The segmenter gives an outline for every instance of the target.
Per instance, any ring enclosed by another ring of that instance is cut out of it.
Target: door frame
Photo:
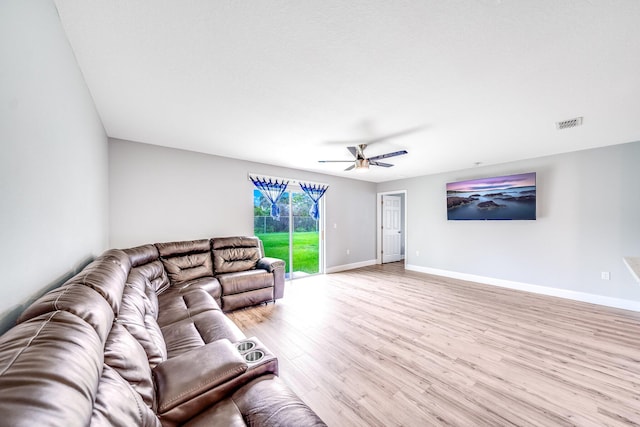
[[[319,272],[314,274],[324,274],[326,270],[326,243],[325,239],[326,221],[326,193],[319,201],[320,217],[318,221],[318,230],[319,234],[318,238],[319,262]],[[251,184],[252,192],[256,190],[255,186],[251,182],[250,176],[274,179],[280,181],[288,181],[291,186],[287,188],[287,192],[291,193],[292,189],[296,192],[301,192],[300,186],[300,182],[319,185],[328,185],[326,184],[306,180],[265,175],[256,173],[247,173],[247,181]],[[294,267],[291,259],[292,253],[292,230],[293,222],[290,220],[289,233],[289,258],[289,267]],[[295,280],[292,274],[289,274],[285,281]],[[291,212],[291,196],[290,199],[290,214]]]
[[[404,256],[404,263],[406,267],[408,249],[407,246],[407,231],[408,227],[407,208],[407,202],[408,194],[407,190],[398,190],[394,191],[377,192],[376,213],[376,234],[377,238],[376,251],[376,264],[382,264],[382,226],[383,222],[382,195],[403,195],[402,201],[403,217],[403,223],[404,225],[402,230],[403,234]]]
[[[318,202],[320,216],[318,222],[318,273],[312,273],[309,275],[315,275],[324,274],[326,265],[325,256],[325,216],[325,197],[323,196]],[[293,236],[295,226],[293,216],[292,198],[291,196],[292,192],[303,193],[298,180],[291,180],[285,192],[289,193],[289,211],[290,215],[289,222],[289,265],[290,269],[295,268],[295,264],[293,262],[293,253],[295,249],[293,245]],[[293,271],[289,272],[285,272],[285,277],[288,273],[287,281],[295,280],[298,279],[293,276]]]

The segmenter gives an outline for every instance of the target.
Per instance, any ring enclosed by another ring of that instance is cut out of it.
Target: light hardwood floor
[[[285,298],[275,303],[228,314],[248,336],[256,336],[279,357],[281,378],[331,426],[427,426],[432,425],[483,426],[617,426],[640,425],[640,313],[614,309],[407,271],[398,262],[298,280],[286,284]]]

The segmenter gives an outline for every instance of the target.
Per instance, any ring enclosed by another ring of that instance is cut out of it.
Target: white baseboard
[[[413,265],[407,265],[404,267],[408,270],[441,276],[495,286],[562,298],[616,308],[630,310],[640,312],[640,302],[631,300],[610,297],[587,293],[526,283],[493,278],[432,268]]]
[[[326,268],[326,273],[332,273],[349,270],[357,268],[365,267],[367,266],[374,265],[378,262],[374,259],[373,260],[369,260],[361,262],[355,263],[336,266]]]

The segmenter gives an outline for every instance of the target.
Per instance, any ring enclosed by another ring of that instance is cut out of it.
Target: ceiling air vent
[[[581,126],[583,122],[583,117],[578,117],[571,119],[567,120],[558,122],[556,124],[557,129],[559,130]]]

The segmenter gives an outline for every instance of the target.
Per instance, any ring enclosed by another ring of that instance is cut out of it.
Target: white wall
[[[110,210],[110,246],[124,248],[148,243],[234,235],[253,235],[253,185],[247,178],[248,172],[325,183],[331,186],[324,196],[326,201],[326,266],[331,268],[375,260],[375,227],[376,185],[371,183],[186,151],[127,141],[111,139],[109,144]]]
[[[3,148],[0,158],[0,259],[3,276],[0,293],[0,332],[6,328],[21,306],[70,275],[108,246],[127,247],[150,242],[252,233],[252,187],[245,175],[252,172],[328,183],[326,218],[327,268],[366,263],[375,259],[376,192],[407,189],[408,212],[406,257],[409,265],[629,300],[640,301],[640,289],[621,262],[624,255],[640,255],[640,142],[457,172],[377,184],[136,143],[113,140],[108,141],[51,0],[4,0],[0,5],[0,140]],[[528,171],[538,172],[538,217],[537,221],[447,222],[444,185],[449,181]],[[612,273],[609,281],[600,280],[602,270]]]
[[[22,305],[82,267],[90,258],[102,252],[107,247],[107,139],[91,98],[60,23],[55,6],[48,0],[5,0],[0,3],[0,137],[2,152],[0,159],[0,261],[3,278],[0,287],[0,332],[10,326]]]
[[[408,189],[408,231],[407,264],[414,268],[433,269],[535,285],[638,302],[640,298],[640,285],[634,281],[621,260],[623,256],[640,254],[640,142],[626,144],[455,172],[378,184],[378,191]],[[446,221],[446,182],[521,172],[537,172],[537,205],[538,217],[536,221]],[[602,271],[611,272],[611,281],[601,280]]]

